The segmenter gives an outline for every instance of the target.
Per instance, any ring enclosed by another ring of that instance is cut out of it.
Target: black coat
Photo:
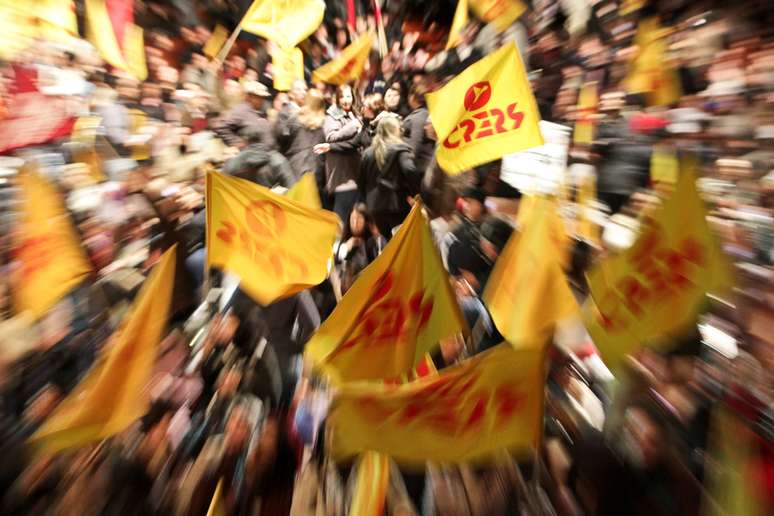
[[[411,148],[415,157],[415,163],[417,171],[421,173],[425,172],[433,157],[435,146],[435,142],[427,137],[424,130],[429,114],[428,110],[424,107],[420,107],[407,115],[403,121],[403,129],[406,142]]]
[[[361,197],[373,214],[381,213],[406,214],[411,210],[406,198],[418,194],[422,176],[416,169],[413,152],[407,144],[402,143],[393,145],[389,148],[384,166],[381,170],[376,161],[373,148],[369,148],[362,157],[358,185]]]

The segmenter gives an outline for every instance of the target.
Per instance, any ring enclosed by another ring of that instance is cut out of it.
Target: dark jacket
[[[223,118],[215,124],[215,132],[228,146],[236,146],[244,142],[240,132],[249,128],[255,128],[261,133],[261,143],[265,145],[268,149],[276,150],[277,146],[272,128],[264,113],[256,110],[246,101],[237,105]]]
[[[403,127],[404,137],[407,143],[414,153],[416,169],[421,173],[425,172],[433,156],[435,147],[435,142],[427,137],[424,130],[429,114],[428,110],[423,106],[411,112],[403,121]]]
[[[597,188],[598,192],[625,195],[630,195],[639,189],[647,185],[649,178],[651,150],[650,143],[647,138],[641,135],[635,135],[630,132],[624,119],[600,126],[594,149],[600,156],[600,163]]]
[[[390,147],[382,170],[377,165],[373,149],[369,148],[364,154],[362,159],[358,186],[361,196],[372,213],[383,213],[408,214],[410,207],[406,198],[415,195],[419,192],[421,177],[415,166],[413,153],[407,144],[401,143]]]
[[[318,144],[325,142],[325,135],[322,127],[315,129],[311,129],[303,125],[295,115],[284,122],[285,126],[282,132],[287,134],[288,147],[285,153],[296,176],[299,177],[306,173],[316,171],[321,162],[321,157],[313,153],[313,147]]]
[[[329,193],[333,193],[337,187],[351,180],[357,180],[360,164],[360,151],[364,144],[363,136],[365,132],[356,121],[356,116],[352,113],[345,113],[335,106],[331,106],[326,113],[323,129],[326,141],[332,145],[326,156],[325,174],[326,178],[326,189]]]
[[[297,178],[287,159],[276,151],[269,150],[262,144],[251,144],[226,163],[223,169],[225,173],[243,178],[269,188],[279,185],[288,188],[296,182]]]

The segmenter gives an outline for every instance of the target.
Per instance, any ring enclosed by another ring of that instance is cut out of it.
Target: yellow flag
[[[588,275],[591,298],[584,308],[584,321],[602,357],[610,367],[615,368],[625,356],[645,344],[661,349],[669,348],[671,338],[679,336],[696,322],[696,316],[708,292],[716,292],[730,286],[731,279],[729,266],[706,222],[706,210],[694,187],[695,176],[689,163],[685,163],[675,190],[671,196],[645,225],[634,245],[622,253],[607,259]]]
[[[650,175],[652,183],[665,183],[674,185],[677,181],[678,176],[679,162],[675,149],[671,147],[662,145],[654,145],[651,156]]]
[[[362,35],[343,50],[340,55],[331,61],[314,70],[312,77],[313,82],[323,82],[328,84],[341,85],[356,80],[360,77],[373,45],[374,37],[373,31]]]
[[[321,203],[317,187],[315,173],[307,173],[302,176],[297,183],[292,186],[286,193],[286,197],[303,205],[309,208],[316,209],[321,209]]]
[[[728,515],[751,516],[763,516],[772,512],[765,507],[770,504],[767,499],[766,482],[763,474],[755,475],[755,462],[759,464],[759,469],[764,463],[761,446],[765,443],[764,437],[760,436],[737,415],[733,414],[727,406],[716,409],[712,419],[709,451],[713,459],[714,468],[709,468],[707,487],[707,493],[711,498],[704,501],[702,514],[706,516],[723,516]]]
[[[131,18],[121,18],[114,21],[120,26],[115,28],[108,11],[108,6],[105,0],[85,0],[86,12],[86,28],[88,38],[97,49],[104,60],[114,67],[130,74],[140,81],[147,79],[147,70],[145,60],[144,38],[142,29],[131,22]],[[119,42],[116,30],[123,31],[123,40]]]
[[[349,516],[383,516],[390,475],[390,465],[388,456],[372,451],[366,451],[360,455],[357,466],[357,474],[355,488],[351,503]]]
[[[526,5],[519,0],[477,0],[471,3],[471,7],[475,15],[482,21],[486,23],[492,23],[499,33],[504,31],[520,17],[526,11]]]
[[[458,3],[455,12],[452,25],[449,34],[447,44],[445,48],[448,49],[457,45],[460,39],[462,30],[468,23],[468,0],[458,0]]]
[[[229,36],[229,30],[218,23],[203,47],[203,52],[207,57],[213,58],[218,55],[224,44],[227,40]]]
[[[321,0],[255,0],[241,22],[242,30],[261,36],[276,43],[283,48],[290,49],[307,38],[319,27],[322,22],[325,10],[325,2]]]
[[[434,245],[428,224],[421,211],[421,202],[417,201],[408,217],[380,256],[363,271],[332,313],[306,345],[306,354],[310,361],[329,375],[334,382],[361,380],[394,379],[411,370],[423,357],[426,352],[438,345],[441,340],[467,330],[437,250]]]
[[[597,83],[592,81],[584,84],[581,88],[578,98],[575,126],[573,137],[574,144],[589,144],[593,143],[594,137],[595,123],[593,118],[597,110],[598,100],[597,87]]]
[[[174,281],[176,250],[172,248],[164,254],[144,283],[133,305],[132,310],[106,346],[102,356],[85,377],[28,441],[39,454],[51,454],[108,438],[122,431],[145,413],[149,405],[149,394],[147,390],[156,356],[157,347],[167,323]]]
[[[578,213],[578,223],[577,234],[582,238],[596,246],[601,246],[600,232],[600,228],[590,219],[589,215],[592,210],[591,204],[596,198],[596,179],[592,174],[581,178],[578,187],[577,207]]]
[[[514,43],[510,43],[470,66],[441,89],[426,96],[432,122],[440,143],[436,155],[439,164],[447,173],[454,174],[466,171],[474,167],[497,159],[507,154],[542,145],[543,140],[538,124],[540,117],[521,58]]]
[[[59,42],[71,40],[78,35],[76,14],[72,0],[39,0],[35,1],[25,0],[0,0],[0,57],[11,59],[19,52],[35,44],[36,38]]]
[[[425,461],[452,462],[468,462],[492,457],[505,450],[524,455],[534,449],[539,439],[542,417],[543,381],[542,350],[516,350],[506,344],[502,344],[436,374],[400,385],[385,385],[368,382],[357,382],[341,386],[329,414],[327,431],[331,441],[331,454],[334,460],[343,460],[368,450],[386,454],[400,464],[423,466]]]
[[[484,294],[484,300],[498,329],[508,342],[517,348],[543,348],[557,323],[577,313],[577,304],[563,273],[555,242],[552,241],[551,212],[556,210],[550,201],[542,198],[537,198],[533,213],[517,233],[513,234],[496,263]]]
[[[77,236],[58,193],[52,185],[30,170],[23,170],[17,178],[22,198],[22,210],[19,227],[13,233],[14,258],[20,266],[11,277],[14,308],[17,313],[29,311],[37,318],[43,315],[64,296],[86,278],[91,273],[91,267]]]
[[[548,198],[537,195],[526,195],[520,200],[517,217],[517,224],[519,228],[524,228],[533,223],[530,221],[544,216],[553,252],[558,259],[562,270],[566,269],[569,264],[573,243],[564,221],[560,215],[557,199],[564,195],[561,190],[565,188],[562,182],[557,197]]]
[[[206,516],[227,516],[228,512],[224,506],[223,497],[223,481],[224,480],[220,479],[217,485]]]
[[[312,209],[249,181],[211,172],[207,176],[207,251],[208,265],[220,267],[239,276],[242,288],[259,303],[266,305],[320,283],[327,277],[329,263],[338,233],[339,221],[334,213],[319,209]]]
[[[675,70],[666,64],[667,43],[664,36],[665,32],[660,26],[657,17],[651,17],[640,22],[635,40],[638,49],[638,53],[630,65],[624,84],[626,91],[632,94],[645,93],[649,105],[670,105],[680,100],[681,94],[681,87],[679,77]]]
[[[277,48],[272,56],[273,84],[275,90],[280,91],[290,91],[293,81],[304,78],[303,52],[297,47],[286,50],[281,48]]]

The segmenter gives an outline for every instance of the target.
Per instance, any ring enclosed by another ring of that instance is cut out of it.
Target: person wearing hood
[[[272,188],[278,185],[289,189],[298,179],[287,159],[281,154],[266,147],[263,140],[265,132],[256,127],[250,127],[241,132],[248,145],[237,156],[226,162],[223,171],[227,174],[243,178],[265,187]]]
[[[323,125],[323,130],[326,142],[314,146],[314,152],[318,154],[326,154],[325,173],[325,190],[327,194],[333,196],[333,210],[342,221],[346,221],[357,199],[357,181],[360,168],[360,150],[362,146],[364,134],[362,122],[354,109],[354,91],[348,84],[337,87],[335,99],[336,103],[328,109]]]
[[[363,155],[360,170],[360,179],[358,186],[361,196],[365,201],[381,234],[388,238],[392,235],[392,228],[401,224],[410,211],[410,199],[419,192],[421,176],[417,171],[412,150],[402,139],[400,123],[397,117],[385,117],[379,122],[373,142]]]

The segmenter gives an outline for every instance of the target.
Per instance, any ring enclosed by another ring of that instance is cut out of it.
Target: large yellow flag
[[[241,22],[242,30],[261,36],[276,43],[286,49],[292,48],[312,34],[322,23],[325,10],[325,2],[321,0],[255,0]]]
[[[486,23],[490,23],[500,32],[504,31],[520,17],[526,10],[525,4],[519,0],[477,0],[471,3],[471,7],[475,15],[481,20]]]
[[[86,28],[88,38],[97,49],[105,61],[114,67],[130,74],[138,80],[142,81],[147,78],[143,30],[133,22],[132,0],[121,0],[108,3],[106,0],[85,0],[86,12]]]
[[[358,382],[342,385],[335,398],[329,415],[327,432],[331,440],[331,454],[335,460],[342,460],[367,450],[386,454],[400,464],[423,466],[425,461],[466,462],[492,457],[505,450],[524,455],[537,445],[541,429],[543,390],[543,352],[539,350],[516,350],[506,344],[502,344],[436,374],[401,385],[385,385],[368,382]]]
[[[449,34],[446,46],[446,49],[452,48],[458,44],[460,39],[462,30],[468,23],[468,0],[458,0],[458,3],[455,12],[452,25]]]
[[[329,263],[332,257],[334,243],[338,235],[339,221],[334,213],[320,209],[313,209],[246,180],[211,172],[207,176],[206,204],[207,210],[207,250],[208,266],[218,266],[241,277],[241,288],[258,302],[266,305],[320,283],[327,277]]]
[[[337,85],[342,85],[360,78],[367,59],[373,46],[374,36],[373,32],[369,31],[361,36],[344,49],[338,57],[314,70],[312,77],[313,82],[322,82]]]
[[[677,182],[679,171],[679,162],[675,147],[664,145],[654,145],[651,156],[650,171],[650,179],[653,184],[663,183],[673,185]]]
[[[536,198],[532,214],[518,232],[513,234],[496,263],[484,294],[484,300],[499,331],[515,348],[543,348],[557,323],[577,313],[578,306],[563,273],[556,244],[552,239],[551,213],[555,208],[549,199]]]
[[[157,347],[167,323],[174,281],[176,250],[172,248],[164,254],[144,283],[130,313],[107,344],[102,356],[86,376],[28,441],[39,454],[49,454],[108,438],[122,431],[146,412],[149,405],[149,394],[147,390],[156,356]]]
[[[291,89],[292,85],[295,80],[304,79],[303,53],[300,49],[296,47],[286,50],[280,47],[275,50],[272,56],[273,84],[275,90],[280,91],[287,91]]]
[[[23,170],[17,178],[22,198],[22,212],[19,225],[13,233],[14,257],[20,267],[11,275],[14,308],[17,313],[29,311],[37,318],[42,316],[56,303],[90,274],[91,268],[59,195],[55,188],[31,170]]]
[[[64,42],[73,39],[78,36],[76,12],[72,0],[40,0],[34,1],[0,0],[0,57],[11,60],[18,52],[35,44],[37,38],[52,41]]]
[[[426,96],[432,122],[440,143],[436,155],[438,162],[445,172],[452,174],[463,172],[481,164],[495,160],[505,155],[544,144],[538,124],[540,117],[521,58],[515,44],[510,43],[470,66],[441,89]]]
[[[607,259],[587,276],[591,297],[584,308],[584,322],[603,358],[610,367],[616,367],[625,356],[645,344],[661,349],[669,347],[672,338],[680,335],[694,324],[699,310],[708,292],[719,292],[731,285],[730,268],[706,222],[706,210],[695,188],[695,177],[691,163],[685,163],[674,192],[653,217],[645,222],[644,228],[633,246],[622,253]]]
[[[598,101],[597,88],[597,83],[593,81],[583,84],[580,90],[577,104],[575,126],[573,136],[573,142],[577,144],[584,144],[588,145],[593,144],[595,127],[594,115],[596,114]]]
[[[317,187],[315,173],[306,173],[285,193],[286,197],[303,205],[313,209],[321,209],[321,203]]]
[[[650,17],[640,22],[635,40],[639,52],[629,66],[629,70],[624,81],[625,90],[629,93],[645,93],[649,105],[670,105],[680,100],[681,94],[680,78],[675,70],[666,63],[666,55],[668,46],[665,40],[665,30],[661,28],[657,17]]]
[[[724,516],[728,515],[751,516],[763,516],[771,512],[764,471],[765,461],[762,452],[762,447],[767,445],[763,436],[759,436],[739,415],[732,413],[728,407],[723,406],[716,409],[712,419],[709,449],[714,467],[709,468],[706,494],[702,512],[703,516]],[[756,469],[760,472],[756,476]]]
[[[390,459],[386,455],[371,451],[366,451],[360,455],[357,465],[357,474],[355,488],[350,507],[349,516],[383,516],[390,476]]]
[[[361,380],[394,379],[411,370],[424,356],[427,351],[438,345],[441,340],[467,330],[437,250],[434,245],[429,226],[421,211],[423,205],[417,200],[410,214],[379,257],[363,271],[332,313],[306,345],[306,355],[314,365],[323,369],[334,382]]]

